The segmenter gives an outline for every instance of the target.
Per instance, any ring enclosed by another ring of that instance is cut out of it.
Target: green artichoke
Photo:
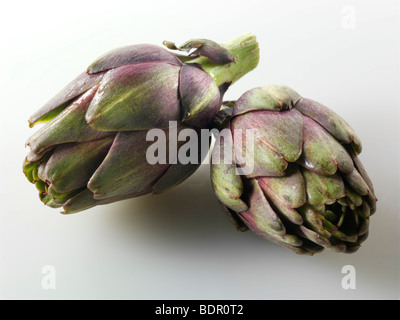
[[[356,251],[367,237],[369,229],[369,217],[376,211],[376,198],[371,180],[357,155],[361,152],[361,142],[348,123],[330,109],[315,101],[303,98],[293,90],[285,86],[266,86],[252,89],[243,94],[232,107],[219,111],[216,123],[228,130],[222,130],[213,149],[211,169],[212,185],[216,195],[224,210],[235,224],[238,229],[244,231],[248,229],[263,237],[300,254],[313,254],[327,248],[340,252],[352,253]],[[255,134],[252,146],[246,136],[251,130]],[[224,160],[229,153],[233,154],[231,162]],[[248,165],[253,169],[244,174],[244,168]]]
[[[197,169],[202,159],[197,164],[165,163],[150,164],[146,160],[146,151],[153,142],[146,140],[147,131],[156,127],[166,131],[170,123],[177,122],[177,132],[189,127],[197,132],[202,128],[207,128],[220,108],[223,94],[230,85],[258,65],[258,45],[254,36],[248,34],[222,45],[209,40],[191,40],[180,47],[166,41],[167,48],[187,51],[196,50],[188,55],[180,55],[154,45],[146,44],[128,46],[111,51],[95,61],[80,75],[29,119],[30,126],[40,122],[47,122],[27,141],[30,151],[23,164],[23,170],[28,180],[36,185],[41,201],[48,206],[57,208],[62,206],[65,213],[77,212],[94,206],[150,193],[160,193],[182,182]]]

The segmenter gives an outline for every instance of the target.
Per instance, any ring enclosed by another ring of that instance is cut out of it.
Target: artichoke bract
[[[196,170],[200,163],[182,164],[178,162],[150,164],[146,158],[146,151],[152,142],[146,140],[147,131],[156,128],[167,131],[170,124],[175,122],[177,133],[188,127],[196,131],[208,126],[220,108],[223,95],[229,86],[258,65],[258,45],[253,35],[247,34],[221,45],[209,40],[190,40],[179,48],[169,41],[164,44],[170,49],[190,52],[184,56],[161,47],[149,44],[139,44],[113,50],[99,58],[29,119],[30,126],[42,122],[46,123],[27,141],[30,151],[23,164],[23,170],[28,180],[36,185],[41,201],[51,207],[63,207],[64,213],[78,212],[94,206],[150,193],[160,193],[182,182]]]
[[[362,149],[360,140],[348,123],[330,109],[315,101],[302,97],[289,87],[275,85],[251,89],[243,94],[231,108],[224,109],[219,112],[219,125],[223,128],[213,150],[211,168],[212,185],[216,195],[223,208],[239,230],[244,231],[250,229],[256,234],[294,251],[299,254],[313,254],[327,248],[340,252],[352,253],[356,251],[367,237],[369,229],[369,217],[376,211],[376,200],[372,182],[358,156]],[[253,145],[250,145],[245,135],[252,130],[254,134]],[[233,155],[231,162],[223,160],[230,151]],[[252,160],[251,171],[243,173],[246,166]]]

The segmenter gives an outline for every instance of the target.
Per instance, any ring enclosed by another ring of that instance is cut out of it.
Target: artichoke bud
[[[194,54],[184,57],[161,47],[149,44],[132,45],[113,50],[101,56],[46,104],[28,119],[31,127],[40,122],[46,123],[28,139],[27,145],[31,150],[24,161],[23,170],[28,180],[36,185],[41,201],[52,207],[63,207],[64,212],[77,212],[94,206],[150,193],[160,193],[180,183],[189,177],[200,165],[202,157],[195,163],[148,163],[146,156],[149,148],[153,142],[147,139],[147,133],[153,129],[162,130],[167,137],[170,123],[177,123],[177,133],[190,128],[195,135],[200,135],[200,130],[211,126],[213,118],[220,108],[224,92],[229,85],[256,67],[258,60],[258,45],[253,35],[245,35],[222,46],[210,40],[190,40],[178,50],[196,49]],[[175,141],[180,147],[183,141]]]
[[[357,155],[361,150],[361,142],[347,122],[329,108],[315,101],[301,97],[297,92],[285,86],[271,86],[251,89],[243,94],[234,104],[231,112],[227,114],[227,121],[218,118],[218,123],[230,129],[230,147],[235,155],[231,164],[213,160],[211,167],[211,181],[217,197],[232,221],[240,220],[248,229],[265,238],[300,254],[313,254],[327,248],[340,252],[354,253],[368,236],[369,218],[376,210],[376,199],[371,180]],[[246,135],[248,129],[255,130],[254,150],[247,160],[252,162],[252,171],[245,174],[237,170],[238,164],[237,150],[250,147],[239,143],[246,138],[237,139],[235,134],[239,131]],[[216,118],[224,116],[221,110]],[[219,154],[213,149],[213,155]]]

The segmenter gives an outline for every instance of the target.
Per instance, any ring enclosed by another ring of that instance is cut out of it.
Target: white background
[[[399,299],[399,75],[399,1],[234,1],[151,1],[36,1],[9,1],[2,5],[0,16],[1,163],[0,268],[0,298],[5,299]],[[58,210],[43,206],[34,187],[25,178],[22,172],[22,162],[26,152],[24,142],[36,130],[28,128],[27,118],[100,55],[116,47],[138,43],[161,44],[164,39],[180,44],[191,38],[208,38],[222,43],[246,32],[253,32],[259,41],[261,57],[259,67],[233,86],[224,98],[236,99],[249,88],[271,84],[287,84],[304,96],[321,102],[337,112],[351,124],[363,142],[361,158],[373,181],[379,199],[377,212],[372,218],[369,238],[357,253],[349,255],[326,251],[312,257],[296,255],[248,232],[237,232],[221,212],[210,187],[208,167],[204,165],[185,183],[161,196],[148,196],[94,208],[75,215],[63,216]],[[344,265],[354,265],[356,272],[356,290],[344,290],[341,285]],[[42,286],[42,267],[52,265],[56,272],[56,289],[47,291]]]

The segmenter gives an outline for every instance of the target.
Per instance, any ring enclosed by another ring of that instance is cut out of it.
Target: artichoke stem
[[[199,57],[190,61],[192,63],[197,63],[201,65],[203,69],[214,79],[218,86],[227,83],[232,84],[238,80],[247,73],[256,68],[259,62],[259,47],[255,37],[252,33],[247,33],[236,38],[222,45],[222,46],[228,50],[230,54],[234,57],[235,61],[224,65],[218,65],[213,63],[205,57]]]

